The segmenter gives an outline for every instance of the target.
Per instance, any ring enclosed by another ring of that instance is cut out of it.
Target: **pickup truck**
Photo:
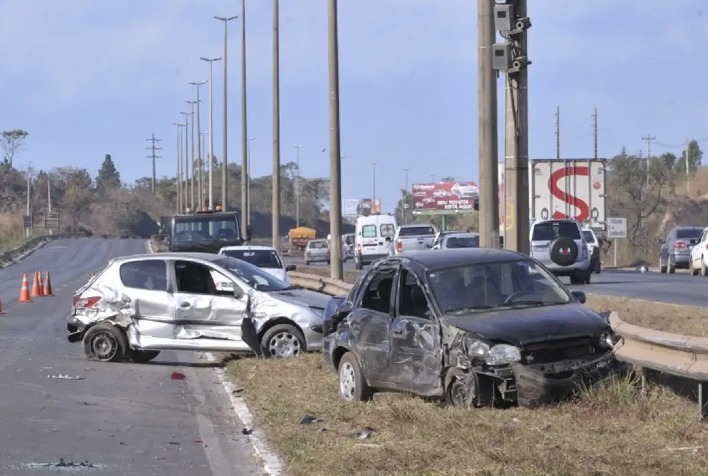
[[[402,225],[398,227],[394,236],[395,250],[395,254],[398,255],[408,251],[417,251],[430,249],[437,234],[435,227],[431,225],[420,225],[413,224],[411,225]]]

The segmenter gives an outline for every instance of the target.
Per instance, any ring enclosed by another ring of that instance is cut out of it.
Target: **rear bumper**
[[[362,263],[363,264],[367,264],[372,263],[377,260],[379,259],[388,257],[390,255],[387,253],[378,253],[376,254],[366,254],[358,255],[358,261]]]

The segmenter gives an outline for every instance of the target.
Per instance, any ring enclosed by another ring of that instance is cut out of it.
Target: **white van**
[[[397,228],[397,224],[394,216],[390,215],[372,215],[364,217],[359,217],[356,224],[354,261],[356,269],[361,270],[365,264],[369,264],[383,257],[389,256],[393,254],[393,238]]]

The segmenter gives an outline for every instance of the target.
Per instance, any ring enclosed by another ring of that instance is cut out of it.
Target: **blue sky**
[[[212,16],[240,14],[240,1],[126,0],[112,2],[92,0],[0,0],[1,87],[4,92],[0,129],[24,128],[31,133],[26,149],[16,157],[17,164],[46,168],[71,165],[86,168],[95,175],[105,154],[111,153],[124,180],[130,181],[150,173],[146,139],[153,133],[164,141],[158,176],[174,175],[176,131],[173,125],[196,92],[186,81],[208,78],[208,65],[198,57],[222,55],[223,25]],[[530,154],[532,158],[555,158],[555,111],[561,109],[561,152],[564,157],[591,157],[593,152],[592,108],[599,108],[599,155],[611,157],[624,145],[631,151],[647,150],[643,135],[655,135],[654,152],[682,150],[664,147],[708,136],[705,115],[708,105],[704,84],[708,62],[702,59],[708,39],[708,4],[703,0],[601,0],[585,1],[531,0],[529,12],[533,25],[529,33],[530,58],[529,83]],[[340,2],[340,83],[344,198],[364,198],[372,195],[372,162],[377,161],[377,190],[385,211],[392,211],[405,180],[403,168],[410,168],[410,183],[448,176],[478,181],[477,145],[476,0],[351,0]],[[325,0],[281,0],[281,138],[283,163],[296,158],[295,144],[302,144],[301,165],[305,177],[327,175],[328,148],[327,4]],[[247,15],[249,136],[256,138],[252,143],[252,175],[271,174],[271,0],[249,0]],[[229,62],[229,161],[240,163],[240,19],[230,23]],[[215,155],[221,156],[222,63],[215,63]],[[208,102],[203,101],[202,130],[207,130]],[[504,105],[500,94],[500,122]]]

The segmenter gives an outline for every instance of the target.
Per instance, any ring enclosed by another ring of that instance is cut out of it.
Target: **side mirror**
[[[287,272],[294,271],[297,269],[296,265],[290,264],[285,267],[285,271]]]
[[[244,294],[244,292],[238,286],[234,285],[234,290],[233,295],[235,299],[239,300],[243,298]]]
[[[332,320],[339,321],[346,317],[353,310],[353,306],[351,302],[347,301],[343,301],[336,309],[332,316]]]
[[[580,291],[571,291],[571,293],[576,300],[582,304],[585,304],[586,300],[586,295],[584,292]]]

